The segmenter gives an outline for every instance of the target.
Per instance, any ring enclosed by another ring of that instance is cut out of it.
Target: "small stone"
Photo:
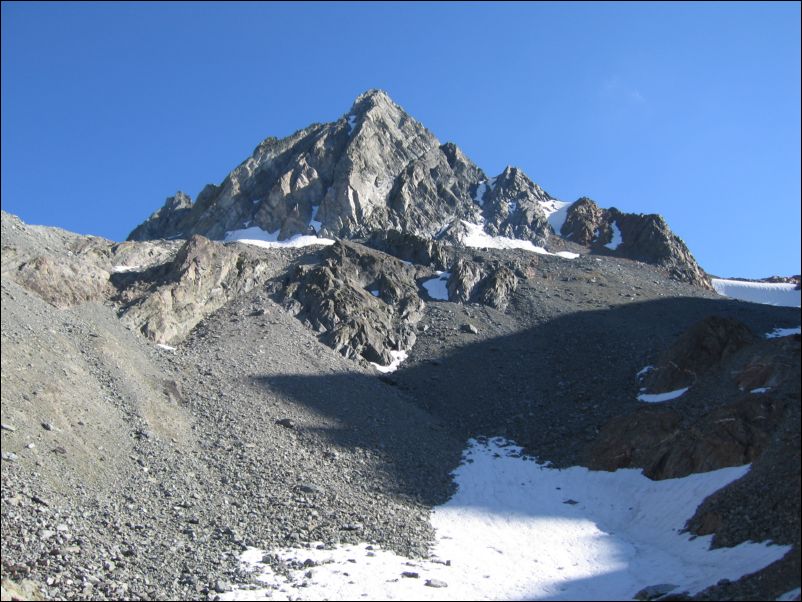
[[[295,423],[292,419],[288,418],[284,418],[282,419],[276,420],[276,424],[283,427],[291,429],[295,429]]]
[[[0,429],[11,432],[15,432],[16,431],[15,427],[9,424],[3,423],[0,424]]]
[[[401,576],[405,578],[415,578],[415,579],[419,578],[419,573],[411,571],[404,571],[406,572],[402,572]]]
[[[318,486],[311,483],[300,483],[297,487],[298,490],[305,493],[309,493],[318,494],[323,493],[323,490]]]
[[[227,582],[222,580],[218,580],[214,586],[214,591],[217,593],[225,593],[233,590],[233,588],[231,584]]]
[[[429,579],[425,581],[425,586],[436,588],[442,588],[449,587],[447,583],[441,580],[435,579]]]
[[[474,334],[478,334],[479,332],[478,328],[475,325],[471,324],[464,324],[462,328],[464,332]]]
[[[356,522],[357,523],[350,523],[346,524],[341,527],[341,530],[350,531],[355,531],[362,530],[364,526],[360,523]]]
[[[564,504],[573,505],[577,505],[579,502],[575,500],[571,499],[570,499],[562,501]]]
[[[671,584],[655,584],[657,585],[647,586],[634,595],[634,599],[644,601],[654,600],[667,594],[676,589],[678,586]]]
[[[18,458],[17,454],[13,452],[3,452],[2,455],[2,460],[13,462],[15,462]]]
[[[54,429],[54,425],[53,427],[52,423],[46,422],[42,422],[41,425],[44,430],[49,431],[53,431]]]

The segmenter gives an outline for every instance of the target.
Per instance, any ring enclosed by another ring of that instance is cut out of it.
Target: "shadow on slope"
[[[449,438],[450,468],[456,464],[452,441],[462,443],[473,435],[504,436],[517,442],[538,457],[562,467],[582,463],[586,449],[609,419],[645,406],[636,400],[639,384],[636,373],[651,362],[687,328],[711,313],[741,320],[759,336],[779,326],[796,326],[799,322],[799,310],[720,300],[693,298],[671,298],[618,306],[605,310],[566,314],[508,336],[467,342],[478,337],[461,333],[457,323],[452,338],[422,335],[409,360],[396,373],[376,378],[354,374],[310,376],[279,375],[257,379],[261,385],[281,391],[291,399],[337,421],[343,428],[323,432],[334,444],[346,447],[361,446],[377,450],[399,471],[399,486],[431,504],[441,498],[425,494],[433,472],[443,474],[431,458],[441,456],[443,438]],[[733,380],[725,380],[715,397],[696,400],[704,407],[721,403],[739,393]],[[378,381],[397,389],[398,400],[391,403],[375,389]]]

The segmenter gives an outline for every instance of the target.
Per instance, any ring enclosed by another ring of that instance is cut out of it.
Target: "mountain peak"
[[[357,119],[358,121],[368,116],[373,116],[374,119],[387,120],[398,122],[404,118],[412,119],[385,91],[378,89],[370,89],[357,97],[347,115]]]
[[[355,107],[363,104],[368,103],[374,106],[385,103],[395,104],[386,91],[376,88],[372,88],[357,96],[353,104]]]

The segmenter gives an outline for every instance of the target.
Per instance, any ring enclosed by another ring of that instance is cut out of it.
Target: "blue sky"
[[[2,207],[27,221],[120,240],[179,188],[195,197],[206,182],[218,183],[267,136],[284,136],[311,123],[334,120],[346,112],[359,92],[380,87],[443,141],[453,141],[491,176],[512,163],[556,197],[571,201],[583,195],[625,211],[663,214],[707,271],[726,277],[800,273],[800,3],[606,3],[568,4],[480,3],[410,4],[148,3],[134,4],[2,2]]]

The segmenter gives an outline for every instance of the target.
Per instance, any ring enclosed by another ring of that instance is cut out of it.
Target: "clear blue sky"
[[[800,3],[537,4],[501,3],[394,4],[162,3],[123,4],[2,2],[2,207],[27,221],[120,240],[179,188],[195,197],[206,182],[218,183],[267,136],[284,136],[311,123],[334,120],[347,111],[356,95],[371,87],[381,88],[443,141],[454,141],[491,176],[508,164],[517,165],[555,197],[571,201],[583,195],[625,211],[663,214],[707,270],[717,275],[757,277],[800,272]]]

